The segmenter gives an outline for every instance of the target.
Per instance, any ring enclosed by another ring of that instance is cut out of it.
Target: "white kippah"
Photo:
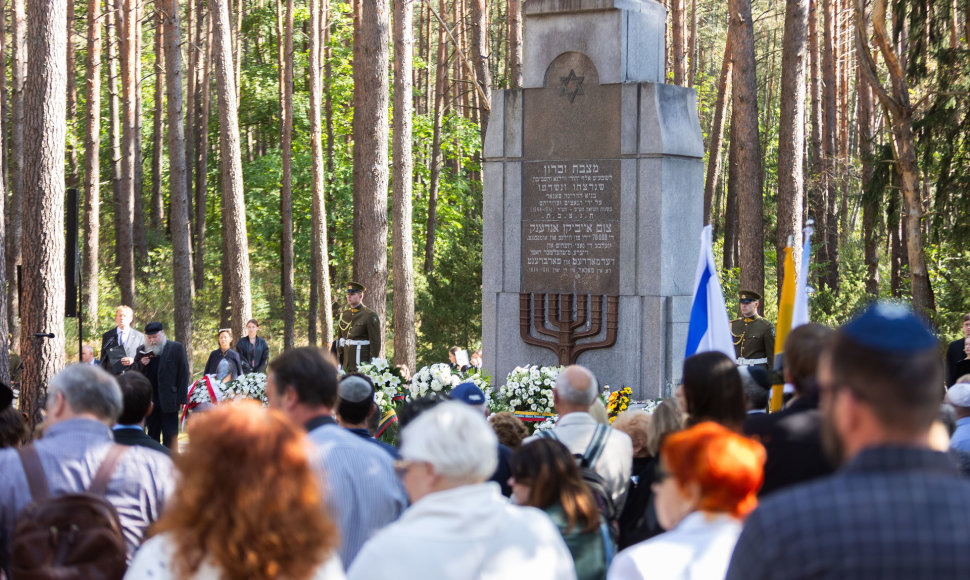
[[[959,407],[970,407],[970,383],[959,382],[955,384],[948,389],[946,399],[953,405]]]

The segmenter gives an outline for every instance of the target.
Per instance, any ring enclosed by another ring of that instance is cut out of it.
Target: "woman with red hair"
[[[246,401],[220,406],[193,419],[188,428],[190,443],[187,450],[173,458],[181,479],[173,498],[151,532],[153,536],[138,550],[125,578],[164,580],[248,580],[285,578],[291,580],[334,580],[346,578],[336,550],[339,541],[336,526],[326,514],[318,484],[308,462],[306,436],[278,411],[262,409],[256,402]]]
[[[669,435],[661,447],[660,462],[653,484],[658,520],[667,532],[626,549],[616,556],[609,570],[608,580],[629,580],[650,578],[654,580],[701,578],[708,580],[724,578],[735,545],[742,528],[742,519],[757,506],[756,494],[762,483],[765,452],[760,444],[713,422],[703,422],[687,430]]]

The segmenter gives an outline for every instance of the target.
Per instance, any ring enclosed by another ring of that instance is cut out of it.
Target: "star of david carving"
[[[560,77],[562,84],[560,95],[563,96],[567,96],[572,104],[577,95],[583,95],[584,91],[582,85],[585,77],[576,75],[573,69],[570,69],[569,75],[565,77]],[[570,85],[574,85],[574,89],[570,90]]]

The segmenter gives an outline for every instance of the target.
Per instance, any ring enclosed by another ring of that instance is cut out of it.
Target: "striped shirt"
[[[394,471],[392,457],[383,449],[340,427],[331,421],[314,420],[307,425],[309,437],[315,448],[310,461],[322,481],[326,499],[341,534],[340,556],[345,568],[349,568],[364,543],[379,530],[397,519],[407,504],[405,493]]]

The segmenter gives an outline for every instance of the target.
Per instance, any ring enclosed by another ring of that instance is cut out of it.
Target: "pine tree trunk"
[[[195,241],[194,264],[195,286],[198,292],[205,286],[205,243],[207,191],[209,120],[211,97],[211,86],[212,54],[213,46],[211,30],[211,19],[203,19],[206,0],[197,0],[196,18],[197,36],[201,42],[197,63],[197,75],[200,80],[196,85],[194,120],[196,141],[195,147],[194,170],[195,185],[194,190],[195,201],[194,205],[195,215],[194,225],[195,229]]]
[[[874,133],[873,128],[874,114],[872,91],[862,71],[857,69],[858,104],[859,110],[859,154],[861,165],[863,198],[862,203],[863,219],[862,230],[864,249],[864,262],[866,266],[866,292],[873,300],[879,297],[879,277],[878,236],[881,224],[881,205],[875,196],[867,197],[867,190],[874,173],[873,152]]]
[[[723,255],[723,269],[728,270],[732,269],[738,265],[737,254],[739,221],[738,208],[738,153],[739,145],[732,139],[729,146],[728,173],[727,193],[725,203]]]
[[[4,190],[9,194],[9,157],[10,153],[8,136],[10,107],[8,101],[7,83],[6,74],[2,74],[0,78],[0,135],[4,136],[0,141],[0,177]],[[8,61],[7,38],[7,27],[6,18],[0,18],[0,62],[5,66]],[[5,203],[4,213],[0,215],[0,219],[6,222],[6,201]],[[5,11],[5,2],[0,2],[0,12]],[[6,301],[6,292],[0,287],[0,292],[4,293],[4,301]],[[6,270],[6,261],[4,261],[4,270]],[[0,244],[5,244],[5,241],[0,241]]]
[[[522,87],[523,79],[522,67],[523,53],[522,3],[522,0],[509,0],[509,26],[510,68],[511,73],[510,80],[510,89],[518,89]]]
[[[838,216],[836,212],[838,196],[836,170],[837,141],[835,56],[834,51],[834,15],[833,0],[821,0],[823,9],[823,39],[822,64],[823,96],[822,109],[824,117],[822,124],[822,138],[824,165],[825,203],[824,209],[825,213],[824,229],[819,241],[825,246],[825,268],[821,283],[837,294],[839,289],[838,266]]]
[[[355,6],[354,23],[354,78],[353,147],[354,253],[353,268],[355,279],[366,287],[367,304],[380,318],[383,332],[386,311],[388,215],[387,211],[388,161],[387,151],[388,131],[389,80],[388,76],[390,29],[388,0],[358,0]],[[382,356],[383,352],[372,352],[372,356]]]
[[[782,51],[778,151],[778,221],[775,247],[780,262],[791,235],[794,264],[801,265],[802,236],[801,232],[804,185],[804,168],[806,83],[807,33],[809,0],[787,0],[786,5],[784,34]],[[785,272],[780,266],[777,270],[777,288],[780,293]]]
[[[224,227],[223,236],[226,241],[230,277],[231,307],[231,326],[234,336],[243,337],[246,323],[252,316],[248,247],[243,189],[243,180],[236,101],[232,98],[236,93],[232,71],[233,64],[231,51],[229,10],[226,0],[210,0],[210,11],[213,24],[214,66],[219,98],[220,138],[220,163],[221,167]]]
[[[413,10],[410,0],[394,0],[394,83],[393,176],[392,181],[393,187],[392,252],[394,289],[393,296],[394,328],[394,363],[406,365],[412,371],[416,369],[415,294],[413,263],[412,222],[412,180],[413,176],[412,125],[412,89],[411,82],[413,50],[412,24]]]
[[[118,230],[116,234],[116,251],[120,261],[118,282],[122,303],[135,308],[134,238],[133,234],[136,172],[137,109],[136,96],[136,51],[135,46],[138,42],[136,21],[136,4],[138,0],[119,0],[121,5],[118,24],[120,43],[121,71],[121,83],[123,103],[121,125],[122,138],[121,179]]]
[[[311,302],[309,310],[309,344],[317,345],[317,324],[319,320],[321,345],[328,348],[333,338],[332,319],[332,297],[330,292],[328,234],[326,215],[326,201],[325,164],[323,155],[321,117],[322,99],[321,58],[323,54],[323,30],[329,26],[326,11],[321,5],[322,0],[310,0],[310,12],[311,26],[309,55],[311,148],[312,166],[312,205],[311,222],[312,226],[311,279]]]
[[[484,95],[484,99],[473,93],[479,99],[478,110],[481,140],[484,141],[489,119],[489,106],[491,99],[491,74],[489,66],[488,41],[487,27],[488,23],[488,5],[486,0],[470,0],[470,19],[471,29],[470,34],[471,56],[475,71],[475,79]]]
[[[734,36],[732,51],[734,58],[732,90],[733,94],[732,117],[732,148],[738,147],[738,175],[738,191],[740,258],[740,287],[764,295],[764,232],[761,184],[762,167],[760,149],[754,43],[750,0],[731,0],[731,32]]]
[[[117,249],[119,232],[121,228],[121,213],[120,209],[121,199],[121,109],[119,89],[119,59],[118,50],[120,39],[118,20],[118,5],[121,0],[105,0],[106,43],[108,68],[109,114],[109,125],[111,157],[112,208],[113,230],[115,237],[115,250]],[[120,265],[120,256],[116,251],[112,251],[114,265]]]
[[[236,7],[237,5],[235,27],[233,32],[234,48],[235,83],[236,97],[236,106],[238,111],[240,105],[241,85],[241,64],[243,57],[243,48],[242,25],[244,18],[245,0],[236,0]]]
[[[432,144],[431,145],[428,205],[426,228],[424,272],[429,275],[434,269],[434,252],[437,218],[437,201],[442,164],[441,145],[442,119],[446,109],[447,90],[446,37],[444,27],[439,24],[438,32],[437,57],[435,71],[435,79]],[[443,13],[445,8],[444,0],[439,1],[439,13]]]
[[[13,345],[20,345],[21,317],[18,288],[21,286],[17,266],[21,263],[22,213],[24,190],[24,87],[27,70],[27,57],[25,0],[12,0],[11,82],[12,86],[11,105],[10,183],[11,193],[7,219],[8,227],[6,242],[6,258],[9,277],[7,290],[9,322]]]
[[[293,77],[293,0],[285,0],[285,13],[283,0],[277,0],[279,30],[279,62],[281,107],[280,138],[281,146],[282,176],[280,194],[280,215],[282,231],[280,250],[281,254],[281,292],[283,300],[284,336],[284,350],[293,349],[295,339],[294,270],[292,184],[292,141],[293,123],[292,119]]]
[[[75,33],[75,0],[67,0],[66,41],[66,67],[67,73],[66,118],[69,126],[77,127],[77,102],[78,98],[76,76]],[[75,143],[72,141],[67,144],[67,183],[68,188],[77,188],[79,183],[79,174],[78,153]]]
[[[672,57],[672,66],[674,79],[673,84],[682,86],[685,85],[686,73],[685,50],[684,51],[686,25],[684,0],[670,0],[671,15]]]
[[[164,12],[159,10],[155,33],[155,68],[154,103],[152,145],[152,192],[150,208],[150,227],[157,232],[162,230],[164,209],[161,178],[162,174],[163,124],[163,95],[166,70],[165,56],[162,50],[162,39],[165,19]]]
[[[728,32],[721,68],[711,128],[708,163],[705,182],[704,197],[704,225],[711,224],[713,211],[712,206],[718,178],[721,172],[724,128],[725,122],[725,111],[727,107],[730,88],[730,78],[732,66],[731,51],[731,36]]]
[[[166,73],[168,128],[169,174],[169,192],[171,208],[170,223],[173,251],[173,276],[175,332],[176,340],[184,344],[191,369],[193,359],[192,336],[192,302],[193,292],[191,242],[186,174],[187,169],[182,101],[182,64],[179,46],[180,32],[178,8],[180,0],[165,0],[164,42]]]
[[[928,318],[935,310],[935,300],[926,265],[922,239],[922,203],[919,182],[919,172],[913,128],[913,110],[909,100],[909,88],[904,65],[897,56],[897,47],[891,46],[886,27],[887,0],[874,0],[872,6],[873,42],[883,58],[890,82],[888,90],[880,84],[873,58],[866,40],[868,27],[865,22],[865,12],[860,0],[856,0],[855,8],[857,51],[861,59],[860,66],[872,88],[879,97],[888,113],[892,134],[892,140],[903,203],[901,212],[902,229],[901,236],[904,240],[905,254],[909,267],[912,301],[914,308]]]
[[[98,323],[99,288],[98,281],[99,266],[100,204],[100,149],[101,95],[101,62],[102,48],[101,17],[103,13],[101,7],[101,0],[88,0],[87,13],[86,101],[85,166],[83,235],[84,245],[82,265],[84,282],[83,294],[86,325],[95,336]]]
[[[65,311],[64,242],[64,170],[66,126],[64,122],[66,103],[66,3],[58,0],[32,0],[29,12],[29,30],[28,49],[31,56],[24,91],[24,155],[23,182],[32,186],[24,188],[23,204],[31,210],[23,213],[23,236],[32,242],[24,245],[23,323],[28,332],[23,332],[21,347],[24,363],[21,385],[20,408],[28,414],[35,425],[41,421],[41,406],[50,380],[65,363],[64,315]],[[32,336],[37,332],[54,333],[54,338],[37,339]]]
[[[698,58],[696,38],[697,38],[697,0],[691,0],[691,13],[690,34],[688,51],[689,55],[688,78],[688,86],[693,87],[695,83],[696,75],[698,68]]]
[[[141,86],[143,76],[141,39],[143,38],[141,21],[142,9],[142,0],[136,0],[135,7],[135,41],[134,45],[135,73],[134,77],[135,87],[134,93],[135,97],[134,160],[134,192],[132,210],[132,238],[136,263],[143,265],[147,263],[148,253],[144,204],[144,171],[142,138],[143,102]],[[135,273],[138,277],[141,273],[140,269],[136,269]]]

